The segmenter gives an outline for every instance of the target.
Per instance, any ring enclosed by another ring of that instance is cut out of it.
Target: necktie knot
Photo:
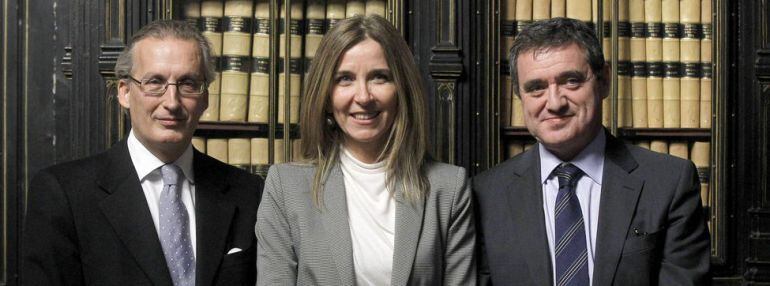
[[[582,170],[576,166],[570,163],[563,163],[557,167],[554,171],[554,173],[557,177],[559,182],[560,189],[566,186],[570,186],[574,185],[577,181],[583,174]]]
[[[181,177],[183,177],[181,169],[177,166],[173,164],[166,164],[161,167],[161,174],[164,185],[179,185]]]

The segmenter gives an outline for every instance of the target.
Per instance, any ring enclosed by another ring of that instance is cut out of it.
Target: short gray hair
[[[132,55],[134,46],[140,41],[147,38],[165,39],[170,38],[182,40],[188,40],[196,42],[202,57],[202,73],[207,84],[214,80],[216,72],[211,53],[211,45],[207,39],[200,33],[196,27],[184,21],[172,20],[159,20],[150,23],[144,26],[132,36],[125,49],[118,58],[115,67],[115,74],[118,79],[122,79],[130,76],[133,66],[133,57]]]
[[[586,59],[596,77],[598,82],[603,85],[607,85],[607,80],[603,72],[605,61],[602,49],[602,45],[595,33],[588,25],[578,20],[566,18],[553,18],[551,19],[534,22],[526,27],[517,35],[509,54],[510,72],[512,84],[512,88],[515,94],[519,96],[519,87],[517,65],[517,59],[519,55],[531,51],[540,51],[552,48],[564,47],[573,44],[577,44],[585,53]]]

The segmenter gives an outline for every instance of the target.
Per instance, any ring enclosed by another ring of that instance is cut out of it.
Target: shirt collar
[[[148,150],[138,139],[132,129],[127,140],[128,151],[140,181],[144,180],[147,175],[148,175],[165,164]],[[191,184],[194,184],[194,178],[192,168],[192,163],[193,153],[192,146],[190,143],[183,153],[173,164],[178,166],[182,170],[185,177]]]
[[[600,130],[593,140],[572,160],[566,163],[571,163],[579,168],[590,178],[597,184],[602,185],[604,159],[605,155],[604,152],[606,141],[606,136],[603,130]],[[541,179],[541,183],[544,183],[550,176],[553,170],[563,162],[541,144],[538,144],[540,157]]]

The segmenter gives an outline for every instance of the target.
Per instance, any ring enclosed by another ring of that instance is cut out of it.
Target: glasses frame
[[[207,92],[207,84],[205,80],[201,82],[200,89],[198,93],[188,93],[182,92],[179,88],[179,82],[174,82],[174,83],[166,81],[162,90],[158,92],[149,92],[145,90],[144,86],[145,84],[141,81],[134,78],[130,75],[125,76],[137,84],[141,92],[154,96],[162,96],[167,92],[170,85],[174,85],[178,94],[182,97],[191,98],[198,98],[202,95]]]

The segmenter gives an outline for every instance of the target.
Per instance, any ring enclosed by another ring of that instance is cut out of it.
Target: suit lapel
[[[330,250],[333,258],[336,264],[340,280],[340,285],[355,285],[353,263],[352,242],[348,220],[348,215],[343,175],[339,165],[333,166],[333,168],[326,182],[323,192],[323,209],[319,211],[319,215],[322,219]]]
[[[196,150],[193,162],[196,186],[196,199],[195,203],[196,213],[197,236],[196,275],[196,285],[211,285],[222,258],[226,251],[226,245],[230,227],[235,211],[235,206],[222,198],[227,189],[227,179],[223,169],[213,166],[211,159],[204,156]]]
[[[108,151],[109,168],[105,168],[99,176],[98,183],[108,195],[98,204],[101,210],[140,267],[154,285],[171,285],[171,280],[155,227],[137,174],[129,155],[126,143],[122,141]]]
[[[414,260],[416,253],[422,227],[425,199],[414,203],[409,202],[403,195],[403,190],[399,184],[397,184],[395,192],[396,211],[395,232],[394,250],[392,266],[391,285],[407,285],[411,274]]]
[[[538,149],[536,145],[531,150],[524,154],[520,161],[524,163],[514,165],[513,175],[505,187],[510,212],[509,217],[514,218],[511,227],[517,228],[511,233],[519,233],[518,237],[527,238],[526,245],[521,245],[519,250],[524,252],[524,257],[528,257],[527,264],[532,278],[536,285],[552,285],[552,269],[546,233],[545,218],[543,212],[543,202],[542,185],[540,181],[540,162]]]
[[[610,285],[614,279],[614,275],[617,268],[621,253],[632,218],[636,210],[637,203],[644,181],[630,174],[638,165],[626,148],[623,142],[607,133],[607,140],[599,217],[593,278],[593,285]]]

